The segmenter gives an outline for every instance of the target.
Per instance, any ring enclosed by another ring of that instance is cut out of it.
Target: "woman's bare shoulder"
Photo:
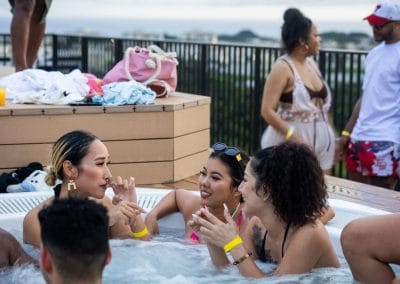
[[[327,240],[329,240],[329,235],[326,228],[323,223],[319,220],[314,221],[316,222],[312,222],[304,225],[299,228],[296,233],[297,237],[304,240],[308,240],[311,242],[323,242]]]
[[[31,209],[31,210],[27,212],[24,219],[29,219],[37,216],[40,211],[41,210],[45,207],[49,205],[53,202],[54,198],[55,197],[50,197],[39,204],[35,207]]]
[[[193,191],[184,189],[178,189],[177,191],[176,189],[176,194],[180,195],[182,197],[188,198],[190,200],[200,200],[200,196],[197,191]]]
[[[292,77],[293,75],[292,69],[286,61],[282,59],[278,59],[274,64],[272,67],[271,71],[268,76],[271,78],[275,78],[280,80],[283,78],[287,78],[285,79]]]

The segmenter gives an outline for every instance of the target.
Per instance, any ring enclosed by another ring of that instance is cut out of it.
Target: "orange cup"
[[[0,86],[0,106],[5,106],[6,102],[6,87],[4,86]]]

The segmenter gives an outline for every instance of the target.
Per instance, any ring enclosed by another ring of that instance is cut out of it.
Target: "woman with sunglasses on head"
[[[169,193],[147,214],[145,222],[151,234],[155,234],[159,233],[157,220],[165,216],[174,212],[181,212],[185,222],[185,234],[187,239],[193,242],[200,242],[199,238],[187,224],[188,221],[192,219],[192,214],[202,207],[206,207],[219,218],[223,218],[224,212],[223,204],[225,203],[231,217],[234,221],[239,231],[243,233],[247,222],[242,213],[241,194],[237,189],[243,178],[245,167],[249,159],[245,153],[233,147],[229,147],[223,143],[217,143],[212,146],[212,151],[209,157],[200,173],[198,180],[200,195],[194,193],[186,190],[176,190]]]
[[[281,34],[283,44],[286,54],[278,59],[269,74],[264,87],[261,111],[262,116],[269,126],[264,133],[261,142],[261,147],[265,148],[288,140],[309,145],[315,152],[323,170],[328,173],[333,166],[335,147],[335,137],[334,132],[328,120],[328,113],[331,103],[331,93],[316,64],[310,57],[315,56],[319,53],[320,43],[320,38],[316,27],[310,19],[306,17],[297,8],[290,8],[285,11]]]
[[[315,155],[306,145],[288,142],[260,150],[255,153],[246,167],[244,179],[239,188],[244,200],[243,210],[247,217],[257,216],[268,231],[266,238],[267,253],[270,260],[278,264],[273,275],[297,274],[310,272],[313,268],[326,267],[339,267],[339,262],[325,227],[319,219],[322,214],[327,193],[322,170]],[[249,277],[263,277],[268,275],[261,271],[251,257],[252,253],[239,235],[235,223],[226,209],[224,216],[225,220],[218,218],[206,208],[201,208],[194,216],[189,225],[198,232],[207,243],[210,254],[215,265],[220,266],[232,264],[237,266],[242,274]]]
[[[132,177],[127,180],[117,177],[115,182],[111,181],[112,176],[108,166],[110,162],[110,157],[106,146],[97,137],[90,133],[85,131],[73,131],[64,135],[57,140],[53,146],[51,154],[51,159],[46,178],[46,183],[51,186],[54,186],[54,196],[43,202],[28,212],[24,219],[23,226],[23,236],[24,242],[37,246],[40,246],[40,226],[38,216],[39,211],[55,199],[67,198],[71,197],[78,198],[89,198],[94,200],[105,206],[108,210],[109,218],[109,233],[111,238],[135,238],[145,240],[149,240],[150,236],[144,223],[140,215],[143,211],[137,204],[137,200],[134,180]],[[107,186],[111,186],[115,194],[112,202],[105,194]],[[61,181],[56,186],[57,180]]]

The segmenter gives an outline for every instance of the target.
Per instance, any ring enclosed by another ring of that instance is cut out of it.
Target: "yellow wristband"
[[[243,243],[243,242],[240,236],[239,235],[235,235],[237,236],[229,242],[224,246],[224,250],[225,252],[229,252],[234,248],[239,245]]]
[[[142,231],[136,232],[131,232],[132,236],[135,238],[141,238],[148,234],[148,231],[147,226],[145,226]]]
[[[288,140],[292,137],[292,136],[294,132],[294,128],[292,127],[290,127],[287,132],[285,137],[287,141]]]
[[[348,131],[344,130],[341,132],[341,135],[346,137],[350,137],[350,133]]]

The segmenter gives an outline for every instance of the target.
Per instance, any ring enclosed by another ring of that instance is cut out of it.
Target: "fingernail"
[[[198,219],[198,216],[194,214],[192,214],[193,219],[197,219],[196,220]]]
[[[227,205],[224,203],[223,202],[224,209],[227,213],[229,211]]]

